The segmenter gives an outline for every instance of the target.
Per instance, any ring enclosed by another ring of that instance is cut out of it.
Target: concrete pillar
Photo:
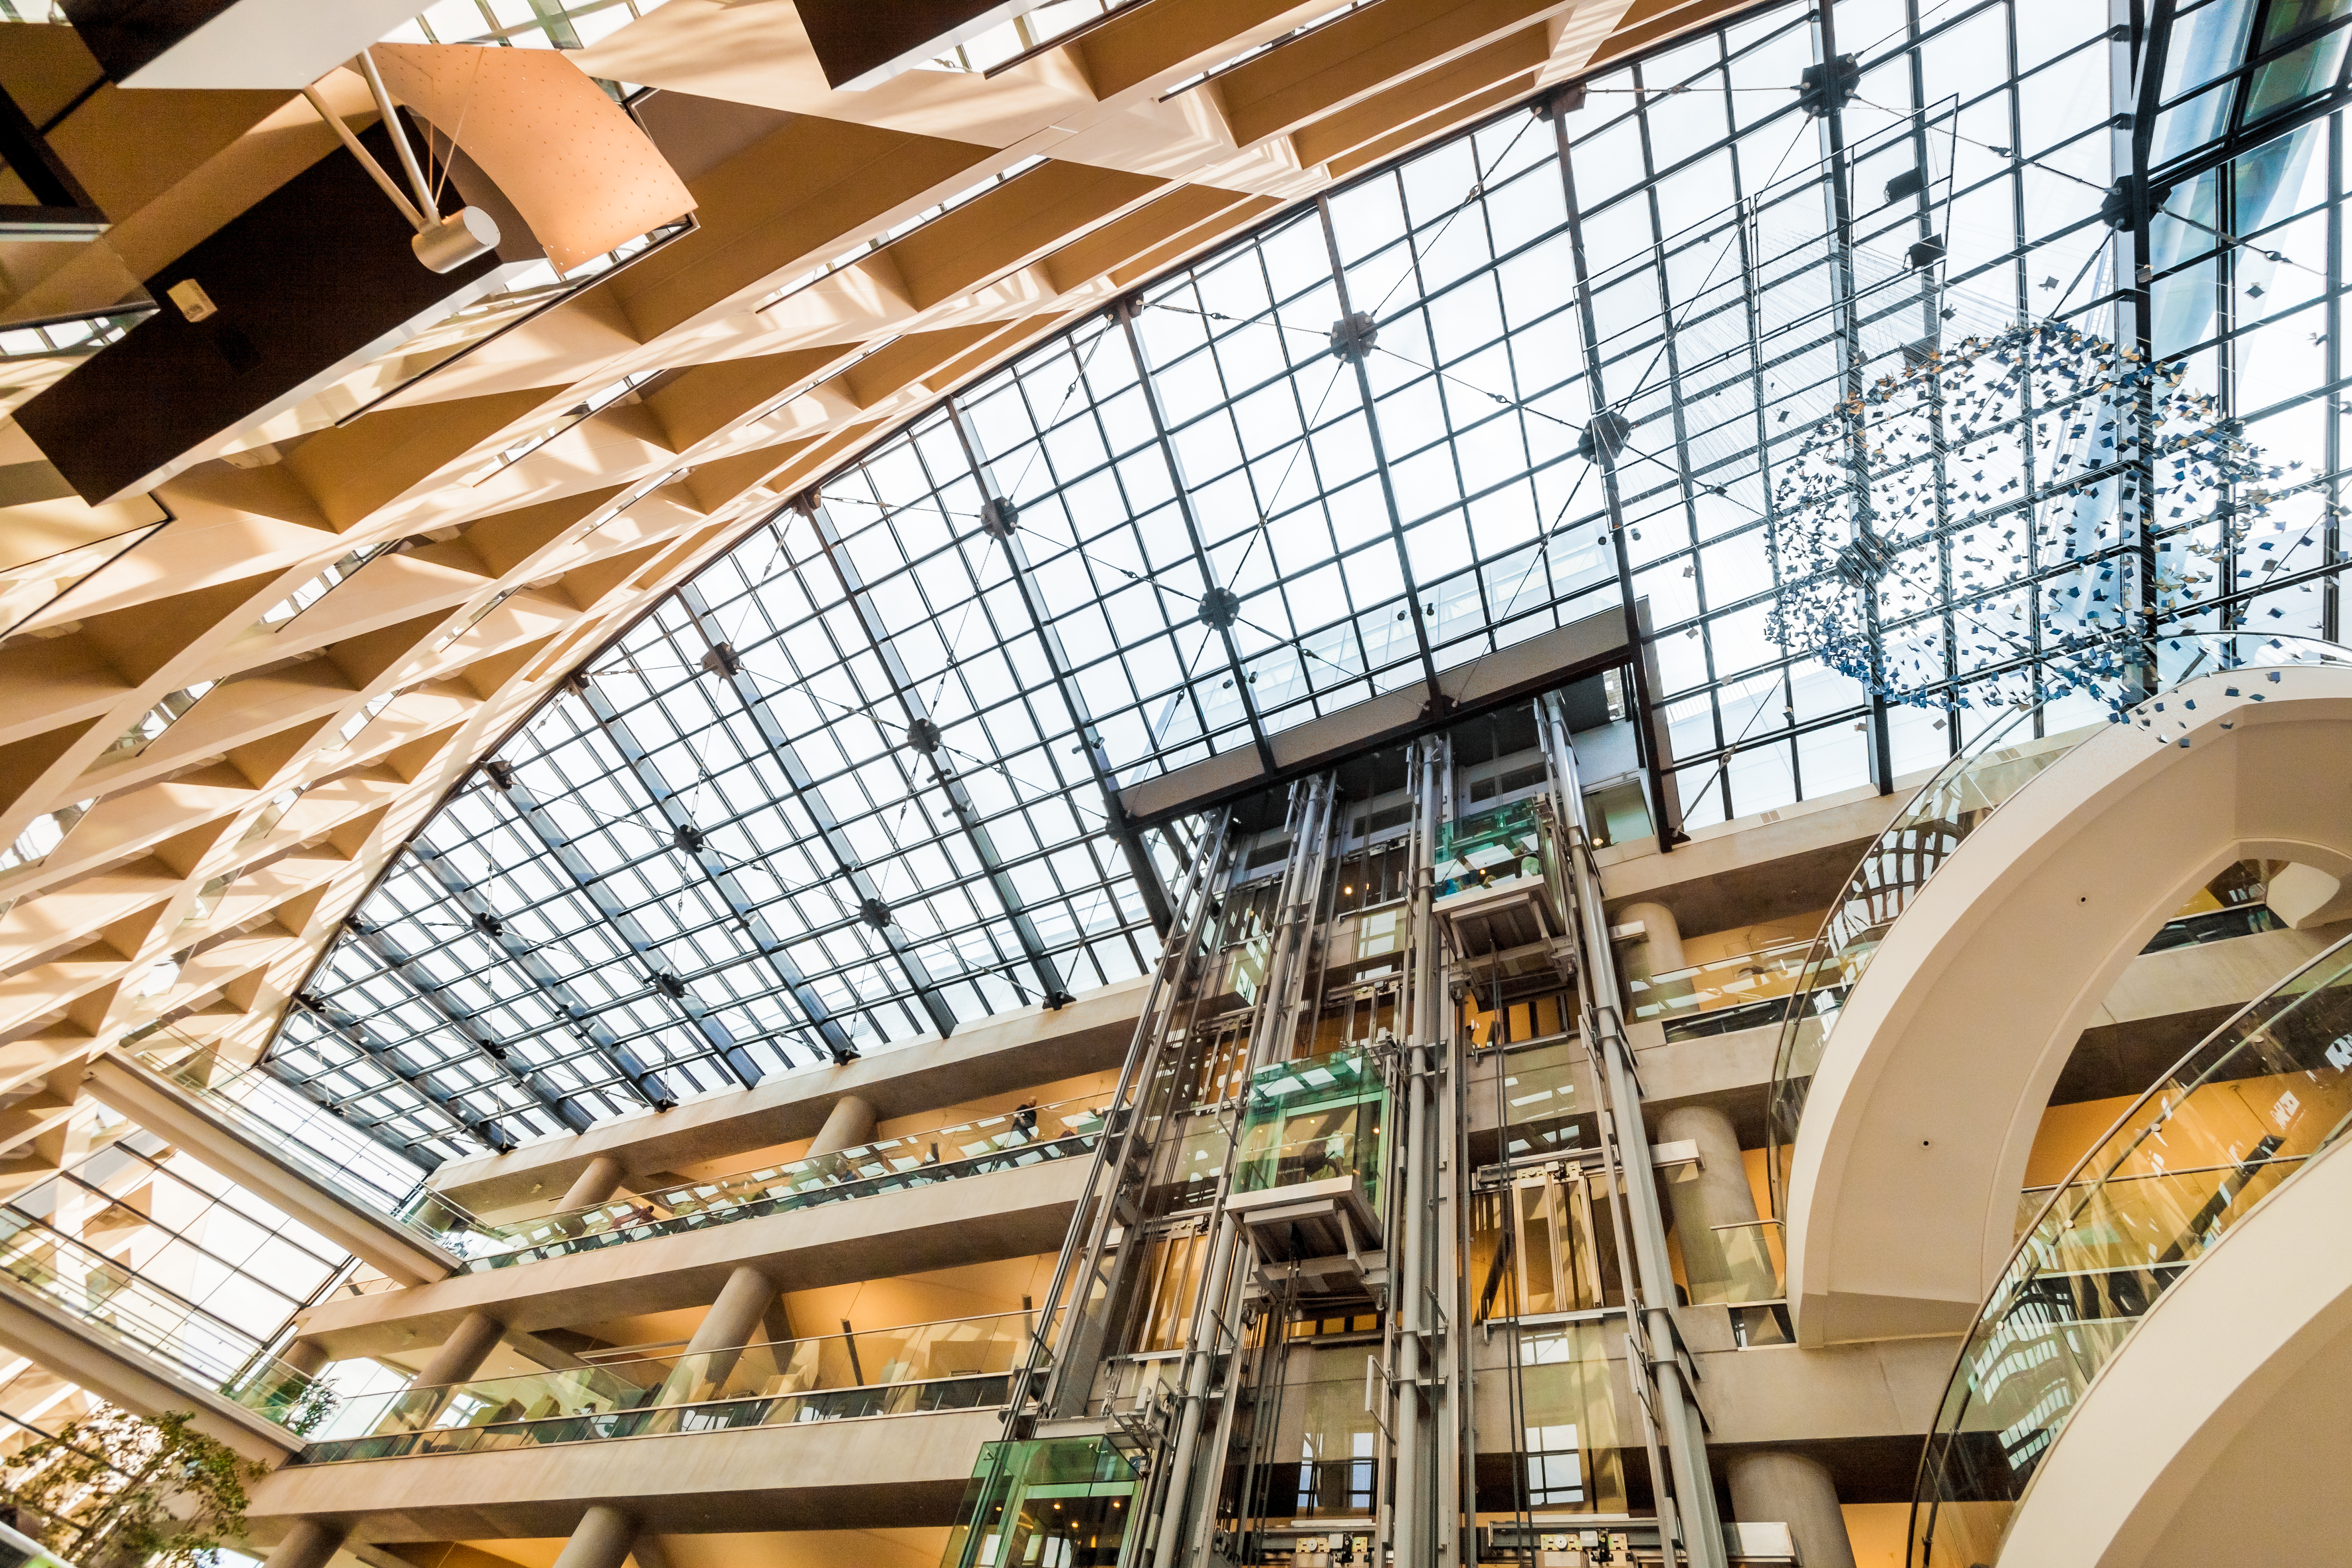
[[[1612,927],[1640,923],[1644,931],[1646,977],[1669,973],[1685,967],[1682,939],[1675,915],[1664,906],[1654,902],[1638,902],[1622,906],[1609,917]]]
[[[763,1320],[779,1295],[775,1284],[756,1268],[746,1266],[736,1268],[685,1348],[657,1395],[656,1405],[690,1404],[713,1395],[735,1367],[740,1348],[761,1338]]]
[[[590,1506],[556,1559],[555,1568],[619,1568],[630,1554],[638,1532],[635,1522],[613,1505],[601,1503]]]
[[[557,1205],[559,1213],[601,1205],[610,1199],[619,1188],[624,1173],[620,1161],[611,1154],[600,1154],[593,1159],[573,1182]]]
[[[1685,1105],[1663,1112],[1657,1124],[1660,1142],[1694,1142],[1701,1162],[1696,1174],[1685,1169],[1674,1170],[1660,1184],[1670,1204],[1692,1299],[1695,1302],[1769,1300],[1776,1294],[1763,1280],[1754,1259],[1768,1257],[1759,1234],[1718,1231],[1716,1226],[1748,1225],[1759,1217],[1734,1126],[1727,1114],[1712,1106]]]
[[[782,1295],[780,1291],[763,1313],[761,1320],[761,1332],[766,1340],[776,1342],[789,1342],[796,1338]]]
[[[449,1339],[434,1353],[411,1384],[411,1391],[394,1403],[383,1429],[419,1430],[428,1426],[451,1398],[451,1386],[472,1377],[499,1342],[504,1326],[478,1310],[462,1319]]]
[[[1729,1460],[1728,1478],[1736,1519],[1743,1522],[1786,1522],[1790,1527],[1804,1568],[1855,1568],[1856,1562],[1830,1471],[1817,1460],[1795,1453],[1765,1451],[1738,1454]]]
[[[279,1358],[280,1362],[294,1371],[306,1376],[314,1376],[329,1363],[330,1353],[322,1342],[299,1339],[290,1343]]]
[[[321,1520],[307,1518],[296,1520],[282,1542],[268,1555],[263,1568],[323,1568],[349,1537],[349,1527]]]
[[[741,1346],[757,1339],[763,1317],[778,1294],[774,1283],[757,1268],[746,1266],[736,1268],[687,1346],[686,1354]]]
[[[867,1101],[855,1095],[845,1095],[834,1103],[824,1125],[807,1152],[809,1157],[834,1152],[872,1141],[877,1119],[875,1110]]]
[[[461,1321],[448,1340],[436,1351],[417,1375],[413,1386],[422,1388],[461,1383],[475,1374],[503,1334],[503,1325],[482,1311],[474,1311]]]

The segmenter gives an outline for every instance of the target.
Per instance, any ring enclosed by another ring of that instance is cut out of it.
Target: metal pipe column
[[[1181,1378],[1182,1400],[1154,1549],[1153,1563],[1167,1568],[1183,1560],[1187,1500],[1221,1334],[1230,1321],[1236,1279],[1234,1264],[1241,1245],[1236,1223],[1224,1211],[1234,1173],[1230,1159],[1215,1200],[1215,1230],[1201,1295],[1196,1301]],[[1265,972],[1247,1048],[1246,1067],[1254,1068],[1288,1020],[1283,1005],[1320,879],[1321,853],[1335,786],[1329,774],[1309,781],[1299,804]],[[1214,1520],[1213,1494],[1205,1500],[1191,1539],[1203,1542]]]
[[[1442,968],[1438,963],[1433,911],[1435,848],[1442,821],[1439,784],[1442,742],[1423,742],[1415,758],[1417,838],[1412,922],[1412,1016],[1408,1021],[1405,1072],[1397,1108],[1402,1126],[1391,1134],[1403,1147],[1402,1235],[1391,1251],[1391,1310],[1400,1321],[1392,1425],[1397,1454],[1390,1543],[1399,1564],[1435,1562],[1435,1490],[1425,1473],[1435,1455],[1423,1388],[1432,1275],[1428,1266],[1430,1188],[1430,1048],[1444,1029]]]
[[[1725,1545],[1713,1502],[1711,1479],[1695,1402],[1685,1385],[1669,1302],[1673,1289],[1663,1218],[1639,1094],[1616,1003],[1619,985],[1599,883],[1591,863],[1574,758],[1556,708],[1546,729],[1573,816],[1569,854],[1582,943],[1581,991],[1588,1047],[1601,1058],[1620,1147],[1628,1153],[1622,1166],[1643,1294],[1641,1307],[1652,1382],[1657,1390],[1670,1470],[1682,1520],[1684,1550],[1694,1568],[1726,1568]]]

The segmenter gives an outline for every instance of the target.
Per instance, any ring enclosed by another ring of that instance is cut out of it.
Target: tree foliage
[[[106,1406],[26,1447],[16,1457],[14,1479],[5,1496],[19,1510],[20,1528],[83,1568],[196,1568],[221,1546],[243,1538],[247,1484],[264,1474],[263,1467],[241,1458],[221,1442],[194,1429],[193,1412],[169,1412],[151,1418]]]

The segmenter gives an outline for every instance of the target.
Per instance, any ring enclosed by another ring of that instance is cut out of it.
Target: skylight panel
[[[1091,319],[961,391],[821,483],[816,516],[782,507],[591,663],[591,693],[560,695],[503,749],[515,796],[480,776],[424,835],[472,891],[445,889],[408,857],[373,898],[401,918],[401,944],[457,998],[597,1085],[614,1073],[474,910],[488,910],[616,1034],[698,1093],[732,1084],[710,1038],[652,977],[660,965],[769,1072],[821,1060],[824,1028],[868,1048],[1035,999],[1049,972],[1076,989],[1141,970],[1157,951],[1128,860],[1105,836],[1106,792],[1468,664],[1552,626],[1618,609],[1617,551],[1631,559],[1664,679],[1691,822],[1853,782],[1854,694],[1760,636],[1771,574],[1769,474],[1844,390],[1818,133],[1788,90],[1811,56],[1802,15],[1790,8],[1679,40],[1671,53],[1597,77],[1562,127],[1516,110],[1343,188],[1148,287],[1126,320]],[[1911,154],[1908,131],[1864,146],[1872,123],[1926,131],[1932,222],[1951,247],[1946,318],[1925,317],[1906,249],[1925,211],[1889,200],[1866,208],[1857,254],[1864,351],[1884,367],[1938,327],[1948,338],[2061,302],[2019,269],[2029,247],[2072,276],[2109,174],[2104,12],[2063,0],[2025,16],[1991,5],[1935,12],[1925,41],[1892,13],[1842,41],[1874,65],[1848,129],[1868,184]],[[388,1121],[446,1149],[468,1136],[313,1017],[286,1026],[289,1070],[376,1073]],[[2294,332],[2305,293],[2266,284],[2231,328],[2201,316],[2191,348],[2230,331]],[[338,947],[313,986],[361,1011],[414,1013]],[[1576,447],[1596,407],[1622,413],[1631,435],[1609,482]],[[551,1112],[494,1072],[465,1114],[512,1100],[514,1126],[553,1130]],[[1344,303],[1381,322],[1362,369],[1328,353]],[[2012,108],[2075,179],[2018,164],[2006,153]],[[446,1022],[423,1026],[455,1060],[474,1048]],[[778,963],[795,966],[818,1005],[798,1000]],[[1574,288],[1580,245],[1594,343]],[[2011,83],[2009,49],[2045,72]],[[2216,247],[2184,226],[2184,263]],[[2242,363],[2291,366],[2277,345]],[[636,1103],[617,1089],[595,1115]]]

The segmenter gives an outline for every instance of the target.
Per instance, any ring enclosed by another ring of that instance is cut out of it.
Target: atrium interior
[[[0,1546],[56,1568],[2139,1568],[2337,1560],[2352,1373],[2352,665],[2342,617],[2349,5],[2332,0],[0,0]]]

